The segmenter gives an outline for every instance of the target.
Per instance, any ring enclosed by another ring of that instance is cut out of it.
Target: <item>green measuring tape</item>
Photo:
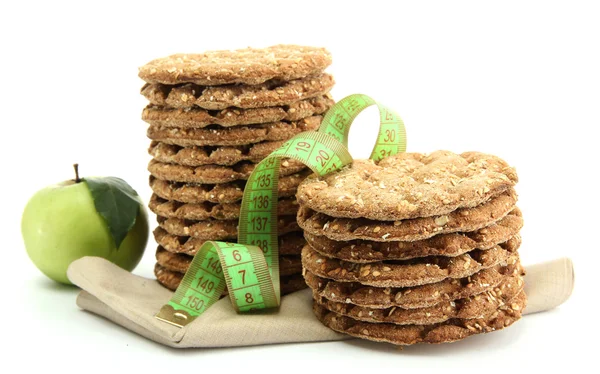
[[[157,314],[156,318],[181,328],[192,321],[218,300],[227,286],[229,296],[236,311],[243,312],[278,307],[280,303],[279,257],[277,227],[278,178],[281,158],[288,158],[300,160],[319,176],[335,171],[352,162],[352,158],[347,148],[350,126],[358,114],[371,105],[378,105],[380,117],[379,134],[370,158],[377,161],[383,158],[406,150],[406,135],[403,121],[395,112],[362,94],[355,94],[342,99],[327,112],[318,130],[301,133],[292,138],[258,164],[248,180],[244,192],[238,230],[238,244],[215,241],[205,242],[195,256],[181,283],[171,299]]]

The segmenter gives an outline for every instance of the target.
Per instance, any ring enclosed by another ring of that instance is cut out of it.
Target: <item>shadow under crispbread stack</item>
[[[149,150],[152,159],[148,167],[153,194],[148,207],[157,215],[158,226],[153,232],[158,245],[155,270],[158,281],[169,289],[176,289],[196,252],[205,241],[216,240],[235,242],[244,186],[255,166],[286,141],[300,132],[318,129],[323,115],[334,103],[329,93],[335,81],[323,70],[332,63],[330,53],[321,48],[279,45],[267,48],[208,52],[201,54],[179,54],[151,61],[140,69],[139,76],[147,82],[140,92],[151,102],[143,111],[142,119],[150,124],[147,134],[152,141]],[[282,160],[279,187],[278,224],[280,259],[281,289],[284,294],[306,287],[301,271],[300,253],[305,242],[296,221],[298,206],[294,196],[300,182],[311,173],[303,164],[294,160]]]
[[[321,178],[311,176],[300,185],[297,196],[300,206],[298,222],[305,231],[306,245],[301,253],[305,279],[313,290],[315,314],[322,323],[334,330],[361,338],[401,345],[452,342],[474,334],[503,329],[519,319],[526,304],[523,279],[524,271],[520,265],[518,251],[521,241],[519,233],[523,223],[514,186],[518,180],[515,171],[502,160],[494,156],[473,152],[458,154],[439,150],[431,154],[403,153],[375,163],[369,160],[358,160],[341,171]]]

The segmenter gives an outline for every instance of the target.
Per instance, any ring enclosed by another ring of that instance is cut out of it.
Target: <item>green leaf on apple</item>
[[[91,192],[94,202],[96,210],[104,219],[108,227],[117,248],[118,249],[125,238],[134,225],[140,208],[139,202],[137,199],[138,194],[133,188],[122,179],[115,177],[86,177],[83,181],[87,184]]]

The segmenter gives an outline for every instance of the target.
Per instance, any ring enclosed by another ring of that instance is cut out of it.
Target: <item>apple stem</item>
[[[73,164],[73,165],[75,172],[75,183],[79,183],[81,180],[79,176],[79,172],[78,169],[79,165],[77,163]]]

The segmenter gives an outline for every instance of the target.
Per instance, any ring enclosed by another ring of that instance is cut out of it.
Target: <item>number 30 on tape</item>
[[[335,171],[352,162],[352,158],[347,148],[350,126],[358,114],[371,105],[378,105],[380,117],[379,134],[370,158],[376,161],[406,150],[406,137],[404,123],[395,112],[377,103],[367,95],[355,94],[342,99],[327,112],[318,131],[300,133],[288,141],[257,165],[247,182],[243,196],[238,229],[238,244],[213,241],[206,242],[200,247],[182,281],[169,302],[157,313],[156,318],[182,328],[200,315],[223,295],[226,286],[235,311],[242,312],[279,307],[280,301],[279,257],[277,225],[278,179],[281,158],[298,159],[320,176]]]

